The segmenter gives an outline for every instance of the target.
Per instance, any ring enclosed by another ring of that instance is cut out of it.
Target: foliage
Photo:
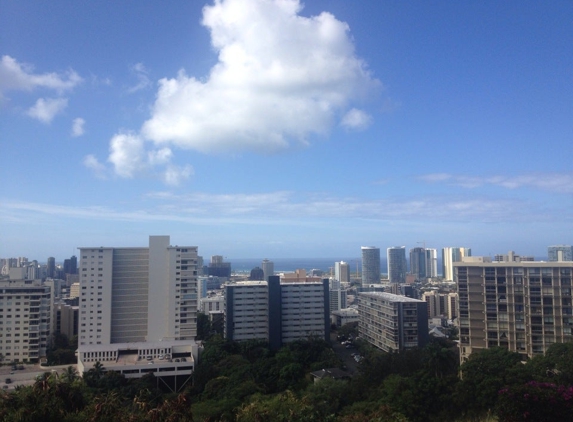
[[[490,348],[472,353],[467,361],[461,365],[462,381],[458,383],[453,398],[459,403],[465,404],[461,410],[464,415],[474,417],[491,413],[496,406],[499,390],[513,383],[523,382],[525,375],[525,371],[518,353],[512,352],[500,347]]]
[[[358,327],[358,323],[356,322],[352,322],[344,325],[337,329],[337,334],[343,336],[347,337],[351,335],[355,338],[359,336]]]
[[[360,350],[365,359],[359,364],[359,373],[349,381],[326,379],[313,383],[309,375],[311,370],[340,366],[339,361],[329,344],[320,339],[312,338],[291,343],[275,352],[270,350],[265,342],[255,341],[235,343],[215,335],[205,341],[205,347],[195,371],[194,383],[181,394],[164,393],[157,389],[157,379],[150,374],[140,379],[127,379],[98,362],[81,378],[71,365],[62,374],[44,373],[32,386],[20,387],[10,392],[0,391],[0,421],[53,421],[72,422],[95,421],[171,421],[306,421],[349,422],[382,421],[405,422],[456,420],[483,420],[484,415],[496,415],[498,421],[554,421],[572,419],[573,389],[570,382],[573,368],[573,344],[557,344],[552,346],[545,355],[536,357],[526,364],[521,363],[519,355],[497,348],[476,352],[459,368],[456,348],[448,340],[434,339],[424,348],[395,353],[386,353],[366,347]],[[460,368],[463,379],[457,377]]]
[[[210,337],[211,329],[211,323],[209,319],[209,316],[201,312],[197,312],[197,335],[196,340],[206,340]]]
[[[70,339],[63,333],[53,333],[51,340],[51,344],[47,352],[47,359],[48,365],[58,365],[75,364],[77,360],[75,353],[77,346],[77,336],[75,336]]]
[[[531,381],[523,385],[511,386],[500,391],[497,409],[497,415],[500,421],[514,422],[521,421],[550,422],[571,420],[573,416],[573,386],[560,386],[550,383],[540,383],[535,381]]]
[[[319,413],[306,398],[298,398],[291,390],[286,392],[276,395],[270,397],[258,396],[249,403],[242,406],[237,413],[236,422],[293,422],[322,421],[326,422],[335,420],[333,415],[326,416]]]

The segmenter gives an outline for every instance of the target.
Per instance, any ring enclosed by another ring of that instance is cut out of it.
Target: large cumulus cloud
[[[333,126],[341,124],[347,127],[364,128],[371,120],[367,113],[354,107],[381,84],[370,74],[364,61],[356,56],[348,25],[326,12],[310,17],[301,16],[302,4],[297,0],[216,0],[214,4],[204,7],[202,24],[210,31],[212,46],[218,54],[218,61],[205,79],[198,79],[181,70],[176,77],[161,79],[151,116],[142,126],[139,137],[153,144],[153,148],[175,147],[203,152],[231,152],[247,150],[262,152],[272,152],[286,148],[294,144],[306,144],[316,135],[326,134]],[[117,150],[121,147],[114,136],[112,159],[117,175],[132,175],[133,161]],[[121,168],[124,161],[127,170]]]

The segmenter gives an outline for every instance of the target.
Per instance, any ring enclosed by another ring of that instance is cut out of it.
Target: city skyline
[[[571,55],[573,4],[567,2],[535,3],[380,2],[306,1],[223,0],[140,4],[9,2],[0,11],[0,136],[4,161],[0,173],[3,186],[0,208],[0,257],[27,256],[42,260],[76,255],[83,244],[126,246],[144,243],[148,235],[170,233],[173,244],[197,244],[200,256],[220,255],[233,258],[359,257],[361,245],[444,248],[468,245],[474,255],[492,255],[512,250],[527,256],[547,257],[547,246],[573,243],[573,175],[569,158],[573,155]]]

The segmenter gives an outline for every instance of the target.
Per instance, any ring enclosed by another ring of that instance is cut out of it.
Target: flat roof
[[[501,261],[485,262],[465,262],[454,262],[452,266],[464,266],[483,267],[494,266],[517,267],[573,267],[573,261],[532,261],[510,262]]]
[[[78,352],[94,352],[117,351],[148,349],[162,348],[178,346],[195,346],[197,343],[193,340],[165,340],[167,341],[149,342],[117,343],[94,345],[82,345],[78,347]]]
[[[381,298],[386,300],[390,302],[414,302],[419,303],[424,301],[403,296],[384,292],[359,292],[357,296],[369,296],[377,298]]]

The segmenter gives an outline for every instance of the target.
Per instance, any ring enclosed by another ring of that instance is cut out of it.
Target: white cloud
[[[302,6],[298,0],[222,0],[204,8],[203,23],[210,31],[212,44],[218,53],[219,60],[204,81],[188,76],[182,69],[176,78],[162,78],[151,117],[142,127],[141,136],[158,144],[172,144],[181,148],[209,152],[249,150],[268,152],[285,148],[294,143],[306,144],[310,135],[327,133],[339,118],[344,115],[353,101],[363,99],[380,86],[379,81],[373,78],[363,61],[356,57],[348,26],[327,12],[311,17],[300,16]],[[366,113],[356,110],[354,119],[345,118],[346,124],[356,127],[366,123]]]
[[[164,173],[163,178],[164,182],[168,185],[175,186],[179,185],[183,181],[188,179],[193,173],[193,168],[188,165],[181,167],[169,164]]]
[[[487,185],[491,185],[500,186],[509,189],[528,188],[532,188],[544,191],[569,194],[573,192],[573,173],[534,173],[515,176],[498,176],[500,175],[486,177],[480,176],[454,175],[443,173],[431,174],[421,176],[420,179],[429,182],[447,182],[452,185],[456,185],[466,188],[475,188]]]
[[[122,177],[129,178],[133,178],[135,174],[143,170],[146,166],[145,158],[144,141],[137,135],[129,132],[115,135],[110,142],[110,153],[108,160],[114,167],[116,174]]]
[[[82,136],[85,132],[84,125],[85,127],[85,120],[82,118],[76,118],[75,120],[74,118],[72,125],[71,136],[76,137]]]
[[[27,112],[29,116],[39,120],[44,123],[50,123],[56,115],[62,112],[67,107],[68,101],[66,98],[41,98],[36,101],[35,105],[30,108]]]
[[[372,117],[365,112],[352,107],[342,118],[341,125],[349,129],[365,129],[370,125],[372,121]]]
[[[74,71],[70,70],[63,74],[52,73],[34,74],[31,66],[20,63],[15,59],[5,54],[0,61],[0,98],[2,93],[11,90],[25,90],[30,91],[38,87],[52,89],[60,93],[71,89],[82,82],[82,78]]]
[[[110,142],[110,153],[107,161],[112,164],[114,173],[122,178],[132,178],[142,174],[150,175],[160,179],[167,185],[175,186],[188,179],[193,173],[193,168],[189,165],[180,166],[176,165],[171,162],[173,155],[171,149],[167,148],[163,148],[155,150],[146,150],[145,141],[138,135],[131,132],[126,132],[115,135]],[[94,156],[89,155],[84,162],[87,167],[96,170],[101,171],[103,166]]]
[[[151,165],[160,165],[169,163],[173,155],[171,149],[167,148],[161,148],[163,149],[148,152],[148,160]]]
[[[131,72],[136,76],[137,80],[137,84],[129,88],[128,91],[130,93],[134,93],[141,90],[151,86],[151,82],[148,75],[148,71],[142,63],[138,63],[132,67]]]
[[[83,161],[83,165],[89,169],[92,170],[96,177],[101,178],[105,178],[106,170],[106,168],[104,164],[100,163],[98,159],[93,155],[90,154],[85,157]]]

